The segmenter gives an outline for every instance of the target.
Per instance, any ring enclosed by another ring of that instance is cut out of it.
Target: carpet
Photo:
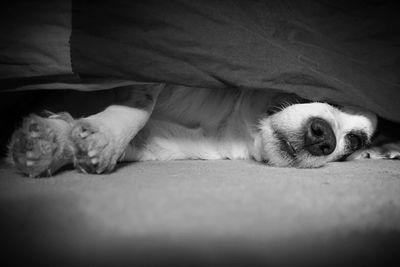
[[[85,175],[70,169],[50,178],[32,179],[21,176],[4,164],[0,167],[0,234],[3,244],[2,261],[8,261],[13,265],[70,266],[228,266],[399,266],[400,228],[400,161],[382,160],[331,163],[319,169],[300,169],[268,167],[252,161],[220,161],[143,162],[121,165],[114,173],[105,175]]]

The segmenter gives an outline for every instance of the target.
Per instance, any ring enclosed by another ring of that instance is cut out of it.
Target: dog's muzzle
[[[331,154],[335,150],[336,146],[336,138],[332,128],[329,123],[325,120],[320,118],[311,118],[308,122],[305,129],[304,142],[304,147],[311,155],[318,156],[325,156]]]

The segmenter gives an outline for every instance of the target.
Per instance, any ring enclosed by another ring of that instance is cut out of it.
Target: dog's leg
[[[122,158],[125,150],[129,143],[137,133],[141,130],[148,120],[154,107],[157,98],[164,85],[149,85],[139,87],[131,86],[120,88],[118,92],[123,98],[120,104],[110,106],[103,111],[96,114],[76,121],[71,132],[71,139],[75,146],[74,161],[75,167],[82,172],[97,173],[109,172],[113,170],[118,160]]]
[[[16,130],[13,135],[9,147],[8,161],[20,171],[30,177],[45,176],[50,176],[60,168],[71,163],[73,158],[73,146],[69,139],[69,135],[73,122],[73,118],[67,113],[62,113],[58,114],[51,114],[47,117],[42,117],[35,115],[31,115],[25,118],[20,129]]]
[[[395,142],[391,143],[388,143],[380,145],[369,147],[371,148],[364,149],[357,151],[348,157],[347,160],[371,159],[400,159],[400,142]]]
[[[400,159],[400,143],[399,139],[400,133],[400,125],[383,119],[381,118],[379,122],[377,132],[373,140],[372,144],[368,147],[364,149],[357,151],[348,157],[347,160],[370,159]]]

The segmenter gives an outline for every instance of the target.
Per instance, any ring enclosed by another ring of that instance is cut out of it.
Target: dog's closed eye
[[[367,141],[367,137],[365,133],[361,132],[362,133],[355,133],[351,132],[346,135],[346,140],[347,146],[350,151],[354,151],[358,150],[362,148],[366,145]]]

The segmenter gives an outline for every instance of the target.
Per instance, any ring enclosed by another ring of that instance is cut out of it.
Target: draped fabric
[[[289,0],[241,1],[237,0],[205,1],[176,0],[170,1],[143,0],[139,1],[19,1],[7,4],[0,12],[1,19],[0,40],[0,90],[54,89],[99,90],[131,83],[171,83],[196,87],[217,88],[234,87],[265,90],[276,89],[297,94],[304,98],[317,101],[325,101],[335,104],[360,106],[371,110],[382,117],[395,122],[400,122],[400,22],[397,18],[399,12],[394,2],[374,1],[305,1]]]

